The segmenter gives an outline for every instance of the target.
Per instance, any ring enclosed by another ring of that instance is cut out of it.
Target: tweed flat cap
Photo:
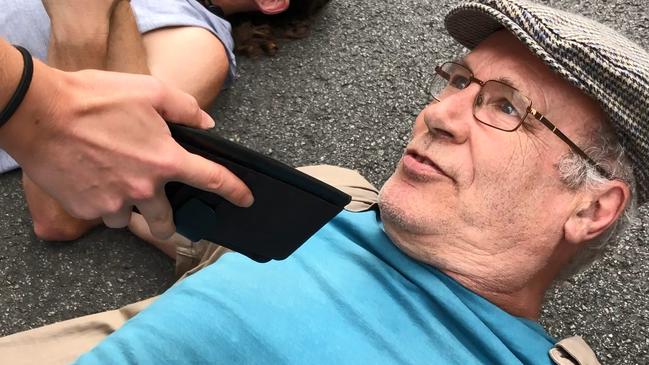
[[[608,27],[584,17],[523,0],[478,0],[457,6],[446,15],[445,24],[450,35],[467,48],[472,49],[494,32],[504,28],[513,34],[554,71],[597,101],[608,116],[632,164],[637,186],[638,203],[643,204],[649,197],[649,130],[647,124],[649,117],[649,54],[639,46]]]

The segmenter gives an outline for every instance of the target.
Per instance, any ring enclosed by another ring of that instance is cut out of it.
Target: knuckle
[[[209,175],[208,183],[210,188],[214,190],[221,191],[225,186],[225,174],[223,168],[215,168],[210,170]]]
[[[103,205],[104,209],[103,209],[106,214],[114,214],[118,213],[122,209],[123,203],[122,199],[116,198],[109,198],[111,199],[107,199]]]
[[[164,83],[160,80],[156,78],[150,77],[149,79],[151,83],[151,85],[152,95],[155,101],[158,102],[162,101],[165,97],[166,93],[166,89]]]
[[[150,230],[153,235],[157,237],[162,239],[166,239],[168,238],[175,233],[175,228],[172,224],[168,223],[170,224],[153,224],[150,226]]]
[[[199,104],[196,98],[192,97],[190,97],[190,102],[189,106],[191,111],[192,111],[193,115],[199,115],[201,111],[200,105]]]
[[[161,209],[154,212],[153,212],[147,217],[146,217],[148,222],[152,225],[158,225],[165,224],[171,221],[172,221],[172,215],[171,210],[167,209]]]
[[[161,177],[173,176],[177,170],[179,166],[178,162],[180,159],[176,150],[177,149],[168,148],[166,151],[160,154],[160,158],[157,163],[157,168],[159,169]]]
[[[137,201],[143,201],[152,199],[155,195],[155,189],[154,184],[150,181],[144,180],[131,183],[129,196],[132,200]]]

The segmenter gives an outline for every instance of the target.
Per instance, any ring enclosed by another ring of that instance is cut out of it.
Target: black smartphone
[[[227,168],[241,179],[252,191],[255,201],[251,207],[245,208],[237,207],[216,194],[200,190],[178,182],[170,182],[165,186],[166,194],[172,206],[177,232],[193,241],[205,239],[241,253],[258,262],[285,259],[344,208],[351,200],[350,196],[331,186],[280,162],[208,132],[173,124],[169,124],[173,138],[188,151],[202,156]]]

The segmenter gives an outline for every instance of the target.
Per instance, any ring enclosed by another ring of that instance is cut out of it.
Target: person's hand
[[[198,105],[195,99],[185,93],[165,86],[153,77],[97,71],[84,71],[68,73],[52,69],[39,62],[35,62],[34,80],[25,100],[12,119],[0,129],[0,143],[20,164],[33,181],[59,201],[71,215],[84,219],[102,218],[108,227],[124,227],[129,223],[132,207],[136,206],[146,219],[153,234],[159,238],[167,238],[175,232],[170,205],[164,194],[164,184],[169,181],[178,181],[219,194],[236,205],[249,207],[253,200],[250,190],[234,175],[222,166],[186,151],[173,140],[164,119],[202,129],[212,127],[215,123]]]

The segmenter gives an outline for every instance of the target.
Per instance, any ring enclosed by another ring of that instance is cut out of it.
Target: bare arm
[[[173,28],[164,28],[146,33],[143,37],[143,41],[151,74],[164,82],[175,86],[197,98],[201,107],[206,108],[211,104],[219,93],[228,74],[229,63],[224,46],[212,33],[202,28],[194,27],[175,27]]]
[[[23,62],[19,51],[0,38],[0,109],[3,109],[8,103],[19,82],[23,67]]]
[[[85,219],[101,218],[127,223],[132,206],[137,206],[149,223],[154,234],[160,237],[167,237],[175,231],[168,202],[164,196],[163,187],[167,181],[174,180],[219,193],[239,205],[248,205],[252,203],[251,193],[240,180],[224,168],[182,149],[171,137],[161,114],[173,120],[204,129],[214,124],[211,118],[199,108],[194,98],[176,89],[167,87],[152,77],[93,71],[69,73],[53,69],[35,60],[33,81],[24,101],[16,113],[0,130],[0,145],[18,161],[29,176],[57,200],[73,215]],[[10,46],[2,41],[0,51],[3,56],[3,80],[7,85],[15,84],[15,60]],[[8,97],[3,92],[1,101]]]
[[[215,36],[203,28],[185,27],[159,29],[144,35],[144,43],[137,28],[135,18],[129,3],[121,0],[87,3],[80,0],[44,1],[52,22],[52,31],[47,63],[60,69],[71,70],[86,68],[106,69],[115,71],[146,74],[150,72],[149,65],[154,76],[197,97],[201,106],[206,107],[218,93],[228,71],[228,62],[224,47]],[[25,173],[23,183],[36,234],[40,238],[47,240],[74,240],[101,221],[95,220],[88,221],[70,216],[54,198],[34,184]],[[109,226],[123,226],[126,213],[104,219]],[[148,226],[139,224],[135,232],[152,242],[156,239],[150,235]],[[81,13],[85,14],[86,23],[75,23],[74,19],[79,18]]]

